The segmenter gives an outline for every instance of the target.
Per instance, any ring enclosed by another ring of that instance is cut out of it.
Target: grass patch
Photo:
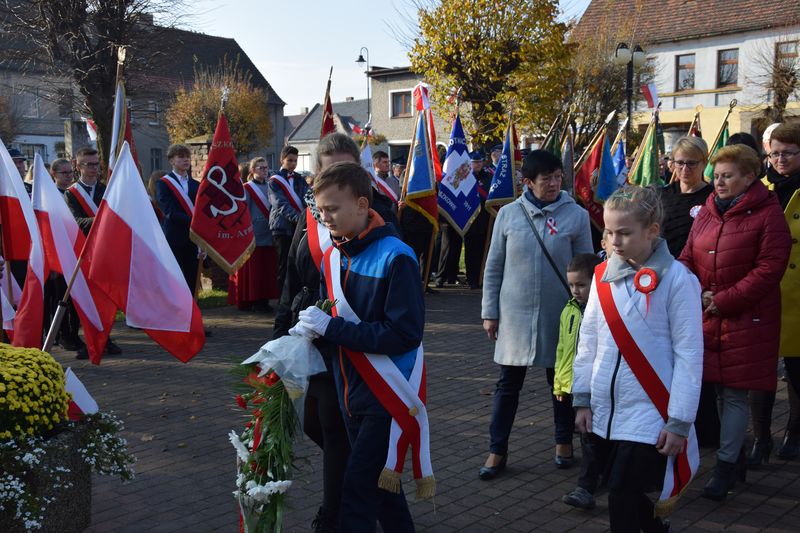
[[[228,306],[228,292],[224,290],[211,289],[213,290],[201,290],[198,295],[198,305],[200,309],[208,309]]]
[[[223,307],[228,305],[227,301],[228,295],[227,291],[211,289],[213,290],[203,290],[198,293],[198,307],[201,309],[209,309]],[[123,312],[118,310],[115,316],[115,321],[125,321],[125,316]]]

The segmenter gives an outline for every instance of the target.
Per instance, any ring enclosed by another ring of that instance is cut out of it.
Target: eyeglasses
[[[269,167],[267,166],[257,166],[253,168],[256,170],[269,170]]]
[[[788,152],[790,151],[785,151],[781,152],[772,152],[768,154],[769,160],[776,161],[780,159],[783,159],[787,161],[792,159],[800,153],[800,151]]]
[[[98,162],[84,162],[79,164],[82,166],[87,167],[99,167],[100,163]]]
[[[686,167],[690,169],[692,169],[696,167],[700,162],[701,161],[693,160],[674,160],[673,163],[676,167]]]
[[[63,170],[65,171],[60,171],[56,172],[56,174],[65,175],[72,175],[74,171],[70,170]]]
[[[560,181],[564,178],[562,174],[547,175],[539,174],[534,181],[545,182],[555,182]]]

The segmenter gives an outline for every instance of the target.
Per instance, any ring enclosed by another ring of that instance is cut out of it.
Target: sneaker
[[[105,353],[109,355],[118,355],[122,353],[121,348],[110,338],[109,338],[106,345],[105,349]]]
[[[562,497],[562,502],[568,505],[578,508],[588,510],[594,509],[595,505],[595,500],[592,494],[582,487],[578,487]]]

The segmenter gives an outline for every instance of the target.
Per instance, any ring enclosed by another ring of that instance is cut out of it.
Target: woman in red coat
[[[714,474],[704,490],[703,496],[716,500],[723,500],[734,484],[737,472],[744,476],[742,447],[748,424],[748,390],[775,390],[781,314],[780,281],[786,268],[791,247],[791,236],[778,200],[757,178],[761,173],[761,160],[752,148],[742,145],[722,147],[710,160],[714,167],[715,191],[708,199],[695,220],[680,259],[698,276],[702,289],[704,344],[704,381],[715,384],[721,425],[720,442]]]

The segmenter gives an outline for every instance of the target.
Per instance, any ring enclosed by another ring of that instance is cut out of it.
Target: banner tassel
[[[401,477],[400,473],[388,468],[384,468],[379,477],[378,483],[378,487],[382,489],[399,495],[401,491]]]
[[[436,482],[434,476],[430,476],[424,477],[416,480],[417,487],[416,490],[416,499],[429,499],[434,497],[436,492]]]

